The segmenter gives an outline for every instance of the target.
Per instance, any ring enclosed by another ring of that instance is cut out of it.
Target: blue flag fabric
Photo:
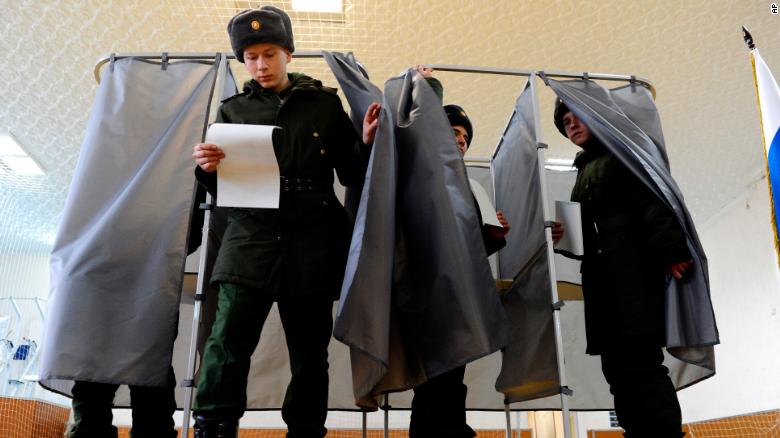
[[[773,213],[772,220],[774,231],[774,242],[780,263],[780,242],[778,238],[778,220],[780,220],[780,87],[766,64],[761,57],[757,49],[753,49],[753,59],[756,85],[758,97],[762,131],[767,159],[767,166],[770,194],[770,201],[773,206]]]

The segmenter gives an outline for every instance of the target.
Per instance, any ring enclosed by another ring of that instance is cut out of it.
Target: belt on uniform
[[[638,219],[635,215],[625,214],[618,214],[613,216],[593,221],[597,233],[608,232],[627,226],[633,225],[637,223]]]
[[[301,192],[329,192],[333,190],[333,182],[331,181],[320,180],[309,178],[280,176],[280,193]]]

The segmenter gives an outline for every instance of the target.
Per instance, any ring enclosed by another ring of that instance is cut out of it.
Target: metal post
[[[199,327],[202,309],[202,304],[206,279],[205,274],[210,226],[210,218],[211,212],[209,208],[205,208],[204,213],[197,281],[193,315],[191,327],[191,335],[186,377],[182,384],[185,388],[182,422],[182,437],[188,437],[194,382],[194,378],[197,355],[197,346]],[[219,60],[209,114],[209,123],[215,119],[222,91],[224,87],[224,79],[226,75],[227,59],[223,54],[217,54]],[[212,204],[211,196],[207,194],[205,203],[207,206]]]
[[[506,438],[512,438],[512,434],[511,417],[509,403],[505,402],[504,406],[506,418]]]
[[[545,174],[545,147],[540,129],[539,112],[536,90],[536,73],[534,73],[529,80],[530,89],[533,105],[535,133],[537,142],[537,162],[542,200],[543,215],[545,226],[545,236],[547,244],[547,255],[549,270],[549,277],[551,292],[551,300],[553,304],[553,318],[556,343],[557,364],[561,389],[561,407],[563,419],[564,438],[571,438],[571,429],[569,420],[569,411],[568,398],[571,393],[567,385],[562,335],[561,334],[560,311],[556,277],[552,235],[550,226],[551,220],[547,196],[547,186]]]
[[[389,395],[387,392],[384,396],[384,438],[389,438],[389,407],[390,409],[389,400]]]
[[[367,411],[363,410],[365,411],[362,411],[362,438],[367,438]]]

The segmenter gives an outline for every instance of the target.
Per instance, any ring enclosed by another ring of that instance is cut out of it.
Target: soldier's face
[[[249,46],[244,49],[244,61],[245,67],[252,77],[264,88],[273,90],[277,93],[284,90],[288,83],[287,72],[287,65],[292,59],[291,53],[279,45],[267,43],[260,43]]]
[[[563,117],[562,121],[567,137],[575,144],[581,147],[591,139],[592,135],[587,126],[579,119],[575,116],[573,112],[568,112]]]
[[[468,134],[465,128],[456,124],[455,126],[452,126],[458,148],[463,157],[468,149],[468,138],[469,140]]]

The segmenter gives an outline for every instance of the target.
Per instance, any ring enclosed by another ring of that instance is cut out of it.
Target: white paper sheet
[[[561,252],[565,255],[568,253],[577,256],[582,256],[584,253],[584,247],[582,235],[582,228],[580,204],[576,202],[562,201],[556,201],[556,221],[561,222],[564,228],[564,236],[554,247],[557,252]]]
[[[473,179],[469,178],[469,180],[473,194],[477,201],[477,205],[481,213],[483,224],[503,228],[503,227],[497,218],[497,214],[488,194],[479,182]]]
[[[273,147],[272,132],[280,127],[264,125],[232,124],[215,123],[208,128],[205,142],[217,145],[224,150],[225,158],[220,162],[217,172],[217,183],[218,187],[217,206],[224,207],[267,208],[278,208],[280,192],[280,173]]]

